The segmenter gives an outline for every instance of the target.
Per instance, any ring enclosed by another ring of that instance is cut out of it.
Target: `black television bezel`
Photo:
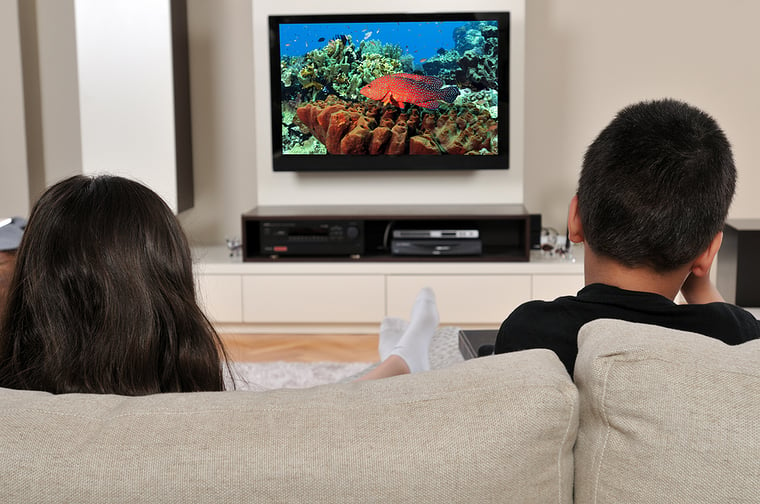
[[[272,142],[272,167],[274,172],[323,172],[412,171],[452,171],[509,170],[510,144],[509,132],[510,114],[510,11],[476,12],[335,14],[268,15],[269,39],[271,126]],[[379,22],[488,21],[497,20],[499,33],[497,78],[499,83],[498,100],[498,132],[500,141],[498,155],[403,155],[283,154],[282,146],[281,75],[279,28],[280,24],[297,24]]]

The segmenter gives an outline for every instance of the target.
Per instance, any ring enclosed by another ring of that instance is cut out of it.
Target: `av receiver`
[[[260,254],[265,255],[290,256],[325,256],[360,255],[364,253],[364,224],[362,220],[319,220],[283,220],[261,221],[259,231]]]

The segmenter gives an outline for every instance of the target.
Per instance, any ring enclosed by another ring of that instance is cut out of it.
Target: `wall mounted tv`
[[[473,13],[298,15],[269,16],[271,80],[273,170],[289,172],[415,170],[488,170],[509,168],[509,12]]]

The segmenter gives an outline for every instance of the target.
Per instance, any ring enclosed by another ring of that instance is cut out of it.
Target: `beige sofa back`
[[[575,369],[575,381],[580,393],[581,417],[575,456],[576,471],[575,498],[577,503],[760,503],[760,339],[733,347],[700,335],[619,321],[599,320],[583,327],[579,336],[580,350]]]
[[[131,398],[106,395],[61,395],[0,389],[0,502],[110,502],[175,502],[179,503],[222,502],[447,502],[572,503],[573,462],[572,453],[578,423],[577,390],[556,356],[548,350],[530,351],[471,360],[445,369],[378,381],[324,386],[303,390],[175,394]]]
[[[585,503],[759,503],[760,496],[760,340],[732,347],[702,336],[627,322],[601,320],[584,326],[579,336],[579,353],[574,386],[557,357],[547,350],[533,350],[471,360],[445,369],[385,380],[294,390],[157,395],[133,398],[102,395],[61,395],[0,389],[0,502],[193,502],[478,502],[563,503]]]

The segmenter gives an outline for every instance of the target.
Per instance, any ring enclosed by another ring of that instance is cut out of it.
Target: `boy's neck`
[[[665,273],[659,273],[648,267],[641,267],[631,268],[609,258],[600,256],[593,252],[589,247],[585,247],[584,254],[584,265],[585,285],[600,283],[626,290],[653,293],[661,295],[669,299],[674,300],[688,274],[688,267]]]

